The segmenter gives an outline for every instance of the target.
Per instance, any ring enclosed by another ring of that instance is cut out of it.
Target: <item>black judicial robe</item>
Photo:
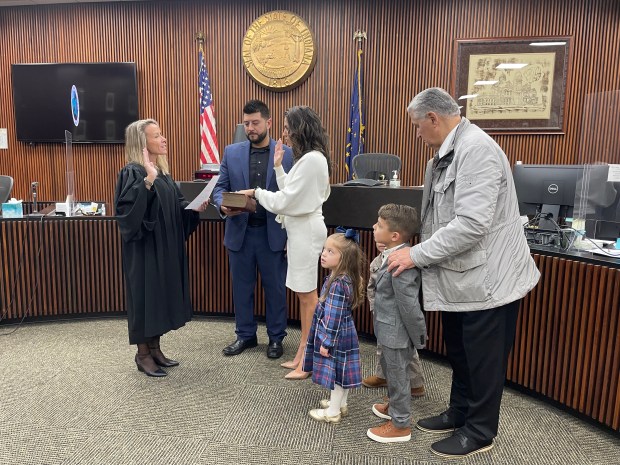
[[[188,269],[185,241],[199,224],[199,214],[192,210],[184,210],[188,203],[171,177],[160,173],[154,182],[153,191],[147,189],[144,180],[147,174],[144,166],[130,162],[119,172],[115,195],[115,213],[122,239],[122,259],[125,282],[129,335],[129,344],[145,343],[151,338],[179,328],[191,319],[192,313],[189,290]]]

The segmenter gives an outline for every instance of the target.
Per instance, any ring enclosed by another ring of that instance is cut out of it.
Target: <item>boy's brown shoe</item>
[[[373,404],[372,409],[373,413],[380,418],[384,419],[391,420],[391,417],[388,412],[389,408],[389,403],[375,403],[377,404]]]
[[[362,384],[366,387],[370,388],[374,388],[387,387],[387,383],[386,379],[378,377],[374,375],[372,375],[362,380]]]
[[[420,386],[420,387],[413,388],[412,386],[411,391],[411,396],[414,397],[421,397],[425,395],[425,390],[424,386]]]
[[[386,423],[367,430],[367,436],[371,439],[378,442],[383,443],[406,442],[411,439],[411,427],[400,428],[396,427],[391,421],[387,421]]]

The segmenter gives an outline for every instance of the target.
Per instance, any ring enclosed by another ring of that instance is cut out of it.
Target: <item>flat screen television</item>
[[[64,131],[72,132],[73,143],[123,143],[125,127],[138,118],[137,84],[135,63],[106,63],[11,64],[11,68],[17,140],[32,143],[65,142]]]

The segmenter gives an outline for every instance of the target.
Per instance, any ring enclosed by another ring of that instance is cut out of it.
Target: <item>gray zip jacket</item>
[[[446,155],[440,159],[435,168],[431,159],[426,171],[421,213],[421,243],[411,248],[410,255],[416,266],[421,269],[424,305],[425,311],[468,311],[492,309],[512,302],[525,296],[538,282],[540,274],[532,258],[523,232],[512,174],[506,155],[493,139],[466,119],[462,117]]]

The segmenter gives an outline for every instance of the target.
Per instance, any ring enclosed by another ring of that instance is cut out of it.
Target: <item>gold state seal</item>
[[[299,17],[291,12],[279,10],[267,13],[259,17],[250,25],[243,39],[242,54],[245,68],[251,77],[259,84],[269,89],[277,91],[284,91],[295,87],[303,82],[312,71],[316,60],[316,52],[312,33],[305,22]]]

